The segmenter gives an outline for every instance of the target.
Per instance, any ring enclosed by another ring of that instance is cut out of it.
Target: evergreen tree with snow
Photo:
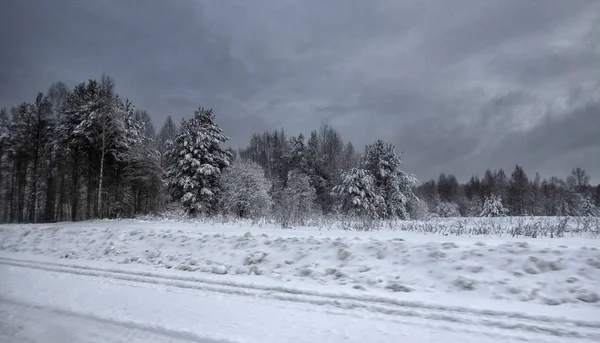
[[[479,216],[482,217],[499,217],[506,216],[507,209],[504,208],[501,198],[497,196],[492,194],[491,196],[487,197],[484,204],[483,209]]]
[[[222,182],[223,189],[222,206],[225,211],[229,213],[234,214],[240,218],[258,218],[268,214],[273,203],[269,192],[271,188],[271,182],[264,175],[264,171],[257,163],[246,160],[237,160],[223,173]]]
[[[597,211],[593,202],[591,198],[585,197],[583,202],[581,206],[581,215],[584,216],[592,217],[597,215]]]
[[[160,154],[161,158],[161,167],[166,168],[170,163],[168,160],[168,152],[176,137],[178,132],[178,129],[171,116],[168,116],[163,126],[158,134],[157,140],[158,150]]]
[[[384,205],[378,208],[379,217],[386,219],[391,219],[395,218],[408,219],[407,205],[409,201],[417,200],[411,188],[417,183],[416,178],[412,175],[407,174],[400,169],[401,161],[400,157],[396,154],[394,146],[379,140],[372,144],[366,146],[365,153],[361,165],[362,169],[366,170],[372,175],[375,187],[374,191],[384,199]]]
[[[156,130],[148,112],[145,110],[135,110],[135,119],[141,126],[141,130],[144,136],[155,145]]]
[[[120,147],[125,151],[129,147],[125,139],[126,134],[125,119],[127,108],[115,93],[115,85],[113,79],[103,74],[101,81],[98,98],[98,106],[90,117],[92,124],[95,128],[91,142],[97,146],[99,150],[100,160],[98,190],[97,216],[103,217],[103,190],[106,160],[112,155],[116,154]]]
[[[126,101],[124,105],[125,121],[125,135],[117,155],[120,167],[120,176],[123,183],[128,187],[121,187],[120,197],[110,204],[114,208],[113,212],[120,213],[129,206],[134,213],[148,213],[157,209],[164,202],[162,178],[163,172],[160,163],[160,157],[154,137],[148,133],[147,119],[138,115],[140,111],[135,111],[131,102]]]
[[[353,168],[351,170],[342,173],[342,179],[341,184],[333,187],[333,193],[341,198],[341,212],[375,220],[380,218],[380,210],[385,204],[384,198],[376,191],[375,179],[371,173],[365,169]]]
[[[194,216],[201,214],[207,215],[214,214],[217,210],[217,206],[221,193],[220,181],[222,170],[230,164],[231,154],[220,145],[229,139],[215,123],[213,111],[209,109],[199,108],[188,122],[183,119],[180,130],[169,152],[169,160],[173,162],[167,167],[167,181],[170,187],[173,199],[180,202],[189,215]]]
[[[307,159],[307,151],[304,140],[304,136],[305,135],[301,134],[297,137],[291,137],[290,139],[288,152],[287,157],[288,163],[290,170],[296,169],[302,171],[306,173],[309,169]]]

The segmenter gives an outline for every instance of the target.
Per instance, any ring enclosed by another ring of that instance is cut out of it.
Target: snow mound
[[[177,226],[146,222],[122,222],[115,221],[53,225],[8,225],[0,228],[0,250],[8,252],[25,252],[66,259],[92,260],[128,264],[136,264],[195,273],[207,273],[226,278],[237,275],[248,278],[267,278],[283,284],[300,283],[311,285],[325,285],[342,289],[394,293],[465,293],[472,297],[530,302],[554,306],[564,304],[600,307],[600,245],[597,239],[587,238],[526,239],[522,238],[451,237],[409,234],[405,232],[358,234],[343,232],[321,235],[315,232],[280,230],[281,234],[244,227],[219,233],[209,226],[187,227],[182,223]]]

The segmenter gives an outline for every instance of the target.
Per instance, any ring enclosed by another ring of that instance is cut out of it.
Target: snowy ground
[[[323,342],[393,342],[402,337],[411,342],[459,341],[476,342],[523,340],[539,342],[600,341],[600,239],[584,234],[568,234],[562,238],[514,238],[510,235],[488,236],[448,236],[399,231],[360,232],[306,228],[291,230],[235,224],[182,223],[173,221],[149,222],[131,220],[37,225],[0,225],[0,335],[0,341],[39,342],[39,332],[58,331],[55,341],[92,342],[134,341],[145,342],[189,341],[202,342],[268,342],[272,341]],[[80,331],[70,329],[72,322],[79,322]]]
[[[34,262],[27,267],[24,262],[20,267],[0,265],[0,340],[4,342],[42,342],[46,343],[79,342],[198,342],[202,343],[287,342],[325,343],[336,342],[471,342],[475,343],[528,341],[535,342],[594,342],[600,339],[600,323],[577,319],[564,319],[503,312],[456,311],[451,308],[406,307],[365,299],[346,299],[323,296],[289,295],[287,299],[275,298],[276,293],[261,291],[250,292],[242,288],[219,286],[212,290],[204,289],[197,283],[138,276],[106,273],[102,275],[89,269],[84,273],[76,273],[74,268],[61,267],[62,271],[40,271]]]

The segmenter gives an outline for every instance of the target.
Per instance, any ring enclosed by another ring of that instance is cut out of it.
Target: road
[[[594,321],[568,320],[561,318],[528,316],[524,314],[483,310],[479,311],[439,307],[429,307],[398,303],[386,303],[376,298],[356,298],[256,286],[252,287],[227,283],[209,282],[148,272],[142,273],[97,267],[92,264],[85,267],[59,263],[0,258],[0,342],[148,342],[152,343],[167,342],[233,343],[258,342],[461,342],[600,342],[600,323]]]

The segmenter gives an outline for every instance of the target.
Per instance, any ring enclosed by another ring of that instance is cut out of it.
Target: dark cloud
[[[190,115],[198,105],[214,108],[233,145],[244,146],[253,132],[283,128],[291,134],[310,131],[326,119],[358,147],[380,138],[393,142],[404,155],[406,169],[425,181],[441,172],[454,173],[463,180],[488,168],[512,169],[518,162],[529,172],[564,176],[574,166],[584,167],[600,183],[600,128],[600,4],[596,1],[558,1],[541,3],[516,0],[417,1],[301,0],[237,2],[180,0],[174,1],[111,0],[97,1],[4,1],[0,7],[0,105],[8,106],[31,99],[38,90],[44,90],[54,81],[61,80],[71,84],[106,73],[116,78],[119,91],[150,112],[159,128],[167,114],[179,119]]]

